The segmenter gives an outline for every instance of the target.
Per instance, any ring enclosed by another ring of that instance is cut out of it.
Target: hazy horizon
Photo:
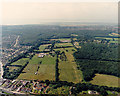
[[[5,2],[3,3],[2,4],[2,25],[17,25],[34,24],[42,24],[58,22],[76,22],[101,23],[117,23],[118,19],[118,3],[116,2],[81,2],[75,3],[77,2],[72,3],[66,2],[67,3],[55,2],[47,2],[45,3],[41,2],[35,3],[37,2]]]

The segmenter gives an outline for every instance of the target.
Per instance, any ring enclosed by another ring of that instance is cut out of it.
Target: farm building
[[[42,57],[46,56],[46,53],[39,53],[38,56],[40,58],[44,58]]]
[[[90,91],[89,89],[88,94],[99,94],[99,93],[95,91]]]

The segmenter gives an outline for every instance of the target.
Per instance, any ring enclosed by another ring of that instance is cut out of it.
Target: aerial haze
[[[3,3],[2,4],[2,23],[3,25],[7,25],[32,24],[39,24],[47,22],[96,22],[113,23],[117,23],[118,15],[118,3],[116,2],[77,2],[79,3],[75,2],[5,2]]]

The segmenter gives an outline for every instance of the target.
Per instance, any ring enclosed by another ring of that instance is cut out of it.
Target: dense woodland
[[[95,43],[80,43],[80,46],[82,46],[75,54],[74,52],[74,56],[75,56],[78,67],[78,69],[82,70],[83,72],[84,79],[87,81],[91,80],[95,75],[95,73],[99,73],[104,74],[112,75],[120,77],[120,74],[118,68],[119,65],[118,65],[120,61],[120,58],[118,58],[118,46],[116,45],[101,44]]]

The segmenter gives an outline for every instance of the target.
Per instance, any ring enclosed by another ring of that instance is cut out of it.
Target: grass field
[[[71,43],[56,43],[55,46],[58,47],[62,47],[73,46]]]
[[[62,41],[66,41],[71,42],[71,39],[67,38],[63,38],[59,39],[51,39],[52,42],[53,40],[58,41],[58,40],[62,42]]]
[[[117,41],[111,41],[108,43],[120,43]]]
[[[73,38],[74,41],[78,39],[77,38]]]
[[[109,75],[97,74],[96,75],[93,79],[93,80],[89,82],[96,85],[106,86],[113,87],[118,87],[118,82],[120,79],[120,78],[113,76]],[[120,88],[120,85],[119,86]]]
[[[120,42],[120,38],[111,38],[99,37],[95,37],[98,39],[103,39],[110,40],[109,43],[119,43]]]
[[[68,50],[68,52],[72,52],[73,54],[73,50],[77,51],[76,50],[74,47],[71,47],[67,48],[58,48],[53,50],[58,51],[62,51],[60,52]]]
[[[76,67],[77,67],[77,66],[74,60],[74,58],[72,54],[73,53],[72,49],[77,50],[73,47],[71,48],[63,48],[65,49],[61,48],[60,47],[60,51],[64,51],[67,57],[67,61],[62,61],[60,60],[59,64],[58,68],[59,66],[59,74],[60,72],[59,78],[61,81],[65,81],[72,82],[76,83],[81,82],[82,78],[82,73],[79,69],[78,71]],[[68,52],[65,51],[68,50]]]
[[[79,36],[76,34],[71,34],[71,36]]]
[[[52,44],[43,44],[45,45],[40,45],[39,50],[40,51],[44,51],[44,49],[48,46]]]
[[[10,66],[8,67],[10,72],[13,72],[11,71],[16,70],[20,67],[16,67]]]
[[[30,58],[24,58],[20,59],[17,61],[13,63],[10,64],[12,65],[20,65],[24,66],[29,59]],[[14,70],[15,68],[16,70],[20,67],[10,66],[9,66],[9,70],[10,72]]]
[[[25,63],[30,59],[28,58],[24,58],[20,59],[17,61],[13,63],[10,64],[12,65],[23,65],[21,66],[25,65]]]
[[[23,74],[22,72],[18,78],[19,79],[35,80],[38,80],[36,79],[41,80],[48,80],[46,79],[51,80],[55,80],[55,63],[56,57],[52,57],[49,55],[50,56],[46,56],[43,58],[38,58],[36,54],[29,62],[29,63],[25,69],[23,70]],[[38,66],[40,67],[38,71],[39,72],[37,72]],[[39,62],[42,61],[42,62],[40,65]],[[36,71],[37,73],[36,75],[35,76]]]

